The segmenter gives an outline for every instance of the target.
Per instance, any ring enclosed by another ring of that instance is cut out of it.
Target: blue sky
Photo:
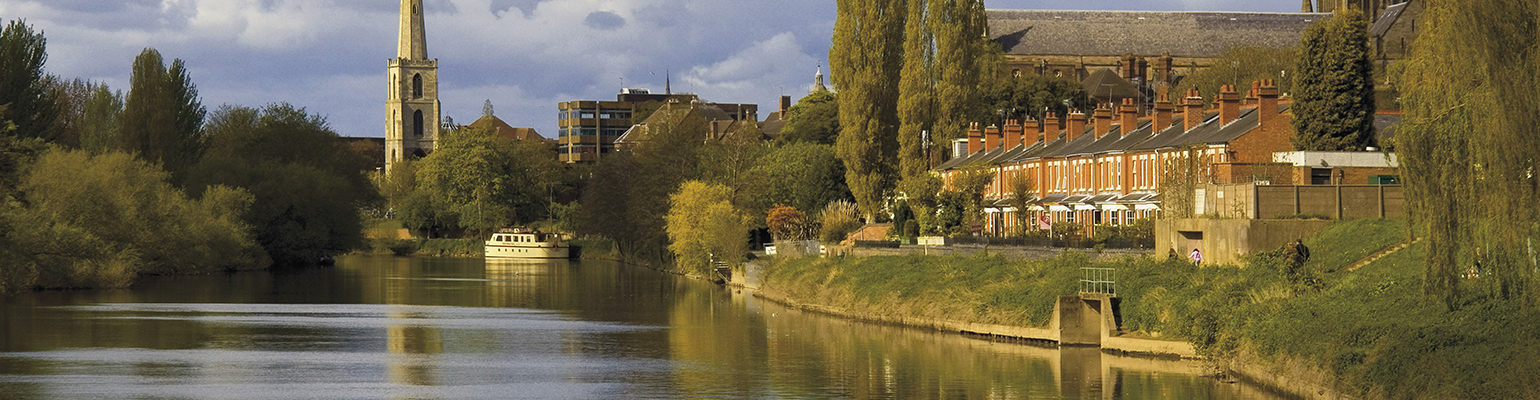
[[[826,58],[836,11],[834,0],[425,0],[429,56],[440,61],[440,90],[444,114],[464,124],[480,116],[484,101],[491,100],[498,116],[513,125],[533,127],[546,137],[554,137],[557,101],[612,99],[622,86],[663,91],[665,73],[671,75],[674,91],[699,93],[706,101],[761,104],[762,116],[773,110],[780,95],[804,96],[815,70]],[[184,59],[210,110],[224,104],[255,106],[284,101],[326,116],[334,129],[344,136],[383,136],[386,61],[395,56],[399,0],[0,0],[0,20],[25,19],[48,38],[48,73],[68,78],[84,78],[126,90],[131,60],[145,47],[154,47],[166,57]],[[1292,0],[1091,0],[1085,1],[985,0],[989,9],[1047,9],[1298,12],[1300,3]]]

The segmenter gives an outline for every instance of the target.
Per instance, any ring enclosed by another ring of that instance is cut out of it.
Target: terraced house
[[[1192,91],[1176,105],[1164,96],[1157,99],[1152,113],[1143,116],[1131,98],[1126,100],[1115,110],[1105,103],[1089,116],[1075,110],[1063,118],[1049,114],[1044,121],[1007,121],[1004,127],[971,125],[966,153],[935,168],[949,188],[961,168],[984,163],[996,176],[985,192],[986,230],[999,235],[1016,226],[1015,213],[1027,213],[1036,224],[1025,229],[1045,229],[1056,222],[1082,225],[1087,236],[1099,225],[1123,225],[1140,218],[1153,218],[1161,209],[1159,190],[1165,183],[1166,167],[1177,160],[1197,160],[1194,181],[1219,184],[1294,179],[1287,164],[1274,162],[1274,153],[1291,151],[1290,138],[1293,134],[1289,101],[1281,100],[1277,87],[1270,81],[1255,82],[1244,98],[1230,84],[1221,88],[1213,109],[1204,109],[1204,100]],[[1032,180],[1030,206],[1021,211],[1009,206],[1011,178],[1022,173]]]

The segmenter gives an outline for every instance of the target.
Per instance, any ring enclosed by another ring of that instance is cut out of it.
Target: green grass
[[[475,238],[469,239],[429,239],[422,241],[416,254],[425,255],[457,257],[480,257],[484,255],[484,240]]]
[[[836,259],[817,258],[775,259],[767,272],[764,285],[802,302],[844,308],[853,312],[1039,327],[1048,323],[1055,296],[1076,293],[1081,266],[1115,267],[1125,329],[1147,336],[1189,340],[1205,355],[1223,359],[1251,353],[1276,366],[1296,359],[1336,376],[1342,383],[1337,389],[1361,398],[1501,398],[1540,399],[1540,310],[1494,296],[1498,289],[1480,280],[1464,282],[1465,300],[1458,311],[1447,311],[1440,301],[1422,295],[1425,244],[1413,245],[1351,272],[1329,273],[1406,238],[1405,220],[1343,220],[1305,241],[1314,254],[1307,267],[1323,280],[1319,289],[1293,285],[1283,275],[1278,251],[1251,256],[1244,267],[1195,267],[1186,262],[1139,258],[1093,263],[1079,252],[1041,261],[1010,261],[995,257],[896,256]]]

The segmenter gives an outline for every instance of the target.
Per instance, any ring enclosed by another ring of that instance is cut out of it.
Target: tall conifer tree
[[[131,76],[131,85],[120,121],[120,136],[123,148],[149,161],[158,163],[172,173],[173,181],[180,183],[188,167],[197,162],[201,147],[201,129],[206,112],[197,98],[197,91],[180,59],[174,60],[168,70],[160,54],[155,49],[145,49],[134,61]]]
[[[1307,28],[1301,40],[1301,47],[1295,77],[1295,90],[1293,107],[1295,136],[1291,139],[1296,150],[1314,151],[1356,150],[1374,144],[1373,123],[1375,111],[1371,61],[1368,46],[1368,21],[1360,10],[1350,8]]]
[[[861,211],[871,221],[884,204],[884,199],[896,180],[898,144],[896,136],[899,124],[897,110],[899,75],[902,65],[903,28],[907,11],[905,0],[837,0],[838,13],[829,57],[833,81],[838,91],[839,113],[841,132],[837,142],[838,153],[847,167],[846,179]]]
[[[5,106],[6,112],[3,118],[10,120],[17,136],[50,138],[49,130],[56,117],[56,108],[45,87],[43,69],[46,59],[46,40],[40,32],[34,32],[30,26],[19,20],[13,20],[0,31],[0,106]]]
[[[924,151],[924,134],[931,129],[934,122],[934,81],[931,59],[933,52],[933,39],[926,24],[927,2],[923,0],[908,0],[903,47],[904,51],[903,68],[900,74],[900,88],[898,108],[900,123],[899,131],[900,151],[899,158],[901,179],[913,179],[925,173],[929,166],[929,161]],[[908,193],[911,198],[919,194]]]

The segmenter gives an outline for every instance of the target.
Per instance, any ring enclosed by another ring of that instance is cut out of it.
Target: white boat
[[[568,259],[570,254],[570,246],[562,242],[559,234],[530,231],[519,229],[503,229],[493,234],[490,240],[485,241],[485,258],[538,259]]]

